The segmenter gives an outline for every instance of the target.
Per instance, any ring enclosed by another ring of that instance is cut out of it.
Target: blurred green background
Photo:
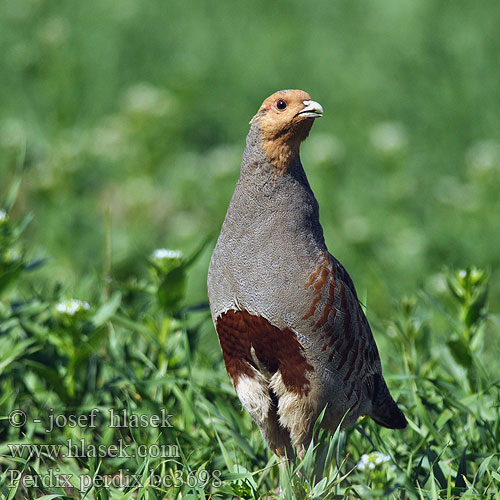
[[[83,415],[90,408],[124,408],[151,415],[166,407],[176,416],[174,428],[158,435],[156,428],[112,433],[104,426],[83,433],[70,427],[48,435],[29,422],[25,429],[0,425],[0,456],[4,465],[44,473],[57,464],[66,473],[114,473],[125,464],[132,471],[149,470],[149,461],[77,460],[38,463],[28,458],[13,461],[7,445],[16,441],[57,443],[84,435],[92,442],[112,443],[121,435],[135,443],[178,442],[186,454],[181,463],[151,462],[154,471],[204,469],[228,472],[258,471],[259,487],[227,475],[225,489],[207,491],[224,497],[261,498],[291,482],[299,493],[285,497],[305,499],[304,488],[314,485],[315,497],[381,498],[380,490],[395,498],[459,498],[488,498],[498,492],[499,395],[500,203],[500,2],[367,0],[245,2],[177,0],[0,0],[0,395],[0,416],[22,407],[31,416],[46,416],[48,407]],[[215,332],[206,307],[188,307],[206,303],[206,275],[211,252],[236,183],[249,121],[267,95],[284,88],[306,89],[326,110],[302,148],[302,161],[318,200],[328,247],[351,273],[374,331],[390,389],[411,422],[403,436],[362,420],[363,434],[353,430],[341,434],[335,457],[317,477],[311,470],[279,476],[249,415],[242,411],[225,372]],[[392,456],[385,481],[359,467],[360,459],[375,448]],[[0,497],[19,496],[24,489],[7,491],[6,475],[0,473]],[[192,266],[190,256],[211,236],[210,242]],[[85,498],[108,498],[108,491],[84,492]],[[13,210],[11,206],[21,171],[24,177]],[[136,498],[150,498],[151,488],[143,488]],[[34,218],[20,239],[28,213]],[[188,288],[184,295],[184,273],[187,268]],[[188,498],[189,486],[176,495]],[[163,248],[185,253],[155,252]]]
[[[410,293],[421,286],[437,291],[443,287],[442,268],[475,265],[492,270],[496,282],[500,260],[500,38],[498,34],[500,3],[390,0],[378,3],[368,0],[247,2],[174,0],[141,2],[137,0],[1,0],[0,5],[0,192],[2,196],[22,164],[25,171],[23,189],[16,210],[35,214],[28,233],[32,254],[51,258],[37,276],[55,278],[88,298],[93,280],[105,278],[107,230],[111,232],[112,277],[117,278],[139,271],[155,248],[163,247],[191,252],[209,234],[217,235],[239,174],[239,166],[250,119],[266,96],[281,88],[302,88],[323,105],[326,115],[316,123],[309,140],[303,146],[302,159],[321,208],[321,217],[330,249],[349,269],[364,301],[381,314],[392,296]],[[207,248],[190,277],[189,300],[193,304],[207,300],[205,282],[211,247]]]

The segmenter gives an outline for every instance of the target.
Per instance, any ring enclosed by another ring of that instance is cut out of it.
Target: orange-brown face
[[[271,162],[279,172],[286,171],[294,157],[298,155],[300,144],[308,135],[315,118],[322,116],[323,110],[320,104],[312,100],[307,92],[300,90],[283,90],[275,93],[265,100],[257,113],[249,123],[258,125],[262,135],[262,146]]]
[[[251,121],[258,120],[260,128],[273,129],[278,136],[282,130],[286,130],[305,121],[312,123],[312,119],[322,116],[323,110],[319,104],[312,100],[310,96],[307,92],[300,90],[287,90],[274,93],[263,102],[257,114]]]

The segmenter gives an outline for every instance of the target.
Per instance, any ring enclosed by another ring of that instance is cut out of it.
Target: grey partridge
[[[284,89],[267,98],[251,121],[241,167],[241,173],[212,257],[208,275],[208,290],[211,312],[220,343],[227,371],[242,404],[259,427],[270,449],[280,456],[292,454],[292,445],[302,450],[310,441],[315,420],[326,406],[322,426],[334,432],[342,420],[342,428],[352,425],[360,416],[368,415],[377,423],[388,428],[401,429],[407,425],[407,420],[391,396],[384,379],[378,351],[369,325],[357,296],[353,282],[344,267],[328,252],[319,218],[318,204],[310,187],[299,156],[300,143],[307,138],[315,118],[322,116],[324,110],[305,91]]]

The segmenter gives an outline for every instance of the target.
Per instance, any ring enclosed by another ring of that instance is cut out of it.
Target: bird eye
[[[286,109],[287,105],[286,101],[282,100],[284,99],[280,99],[276,102],[276,106],[279,110],[283,110]]]

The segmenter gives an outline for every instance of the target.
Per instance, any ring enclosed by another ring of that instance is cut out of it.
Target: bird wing
[[[342,381],[345,393],[348,400],[355,395],[360,399],[360,391],[364,388],[369,394],[373,392],[374,377],[381,375],[382,370],[378,350],[370,327],[357,296],[353,282],[344,267],[331,254],[323,254],[305,286],[312,287],[313,301],[309,309],[302,319],[310,322],[312,334],[310,340],[314,339],[319,349],[323,367],[332,372]]]

